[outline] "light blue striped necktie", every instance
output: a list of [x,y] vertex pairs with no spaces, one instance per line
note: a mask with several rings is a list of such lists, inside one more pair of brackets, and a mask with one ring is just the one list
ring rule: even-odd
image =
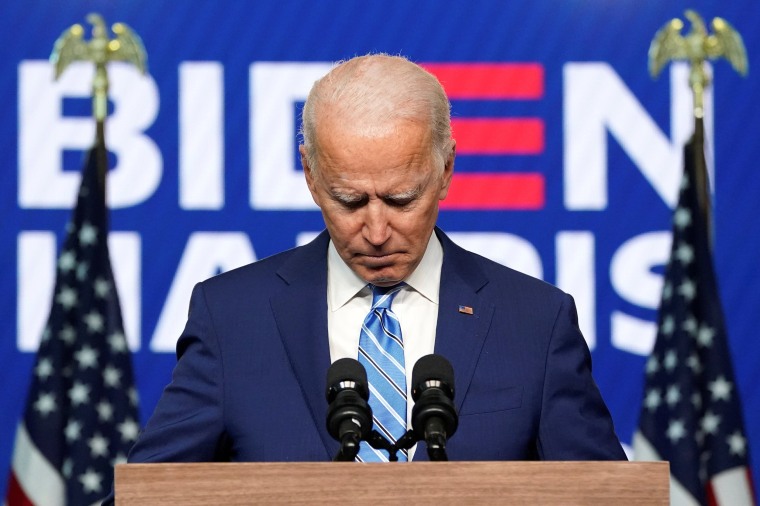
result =
[[[390,308],[393,299],[403,287],[404,283],[386,288],[369,285],[372,290],[373,298],[371,309],[362,326],[359,344],[359,362],[366,368],[370,392],[369,403],[373,413],[373,427],[394,444],[406,431],[407,400],[405,363],[403,343],[399,321]],[[366,442],[361,445],[357,460],[363,462],[388,462],[387,451],[374,449]],[[407,461],[407,450],[402,450],[398,456],[400,461]]]

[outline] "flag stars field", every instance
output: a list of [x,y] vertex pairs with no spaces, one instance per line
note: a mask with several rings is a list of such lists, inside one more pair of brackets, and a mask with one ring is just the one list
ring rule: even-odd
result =
[[692,336],[696,335],[698,328],[698,324],[696,319],[690,314],[684,321],[682,325],[682,330],[692,335]]
[[85,246],[89,246],[94,245],[98,237],[98,229],[91,224],[85,221],[81,227],[78,235],[80,243]]
[[685,437],[686,431],[683,421],[676,419],[671,421],[668,427],[667,432],[667,437],[675,444],[681,439]]
[[109,295],[111,291],[112,285],[108,280],[99,277],[94,281],[93,288],[95,293],[97,297],[101,298],[105,298]]
[[47,358],[39,361],[35,369],[35,373],[38,378],[43,381],[50,377],[53,373],[53,366],[51,360]]
[[703,369],[700,361],[698,357],[695,353],[692,353],[687,360],[687,366],[691,369],[692,373],[696,375],[701,373]]
[[688,279],[679,285],[678,292],[682,297],[688,301],[693,300],[696,295],[696,286],[694,282]]
[[68,442],[72,442],[77,440],[80,438],[82,427],[82,425],[79,421],[71,419],[67,425],[64,431],[65,437]]
[[669,350],[665,355],[663,362],[663,366],[669,373],[673,372],[678,364],[678,360],[677,353],[673,350]]
[[730,453],[736,455],[740,457],[744,457],[746,453],[746,439],[741,432],[737,431],[728,437],[727,444],[728,442]]
[[660,393],[657,389],[651,389],[647,394],[645,398],[644,403],[645,407],[651,411],[655,411],[660,405],[662,401]]
[[86,280],[89,272],[89,267],[88,263],[83,261],[77,265],[76,272],[76,277],[78,281],[83,282]]
[[672,407],[676,405],[680,402],[681,398],[681,393],[679,387],[676,385],[671,385],[668,389],[666,395],[666,401],[668,405]]
[[69,397],[71,401],[72,405],[77,406],[89,402],[90,387],[78,381],[77,380],[69,391]]
[[107,457],[109,453],[108,448],[108,440],[98,433],[97,433],[92,436],[88,441],[88,445],[90,448],[92,458],[103,457]]
[[691,397],[691,402],[695,409],[699,410],[701,409],[703,404],[702,401],[702,397],[700,393],[696,392],[694,392]]
[[95,472],[92,468],[88,468],[87,471],[79,476],[79,480],[81,483],[85,493],[98,493],[102,492],[102,474]]
[[72,251],[66,250],[60,255],[58,262],[58,268],[61,273],[67,273],[76,267],[76,255]]
[[104,384],[110,387],[114,388],[118,388],[121,383],[121,372],[116,368],[110,365],[107,365],[103,372]]
[[116,353],[123,353],[127,351],[126,339],[122,333],[117,331],[111,334],[108,338],[108,342],[111,352]]
[[711,327],[705,324],[700,327],[697,337],[697,341],[699,345],[703,347],[708,348],[712,346],[713,340],[716,334],[715,330]]
[[692,262],[694,258],[694,249],[687,244],[681,243],[675,253],[675,258],[683,264],[688,264]]
[[58,335],[59,339],[68,345],[72,345],[76,339],[76,332],[72,326],[68,325],[64,325]]
[[79,351],[74,354],[75,358],[79,365],[79,369],[95,368],[97,365],[98,354],[96,350],[91,347],[85,344]]
[[700,426],[702,430],[705,434],[714,435],[717,433],[717,430],[721,420],[721,417],[715,414],[708,410],[705,415],[700,422]]
[[647,359],[646,370],[647,374],[650,375],[657,373],[660,369],[659,363],[656,356],[650,356],[648,360]]
[[56,302],[60,304],[65,310],[70,310],[76,306],[78,302],[78,298],[76,290],[67,286],[63,286],[56,297]]
[[84,321],[90,333],[98,333],[103,331],[104,325],[104,321],[102,316],[98,311],[93,310],[84,316]]
[[40,413],[40,415],[44,416],[48,415],[56,410],[57,408],[54,395],[50,393],[41,393],[37,399],[34,405],[35,410]]
[[133,419],[128,419],[121,423],[117,425],[117,429],[121,434],[122,440],[126,442],[132,442],[136,441],[139,431],[139,426]]
[[680,229],[687,227],[691,224],[692,220],[691,212],[687,208],[679,207],[674,214],[674,222],[676,226]]
[[96,410],[101,421],[106,422],[111,421],[113,417],[113,406],[109,403],[105,401],[100,401],[96,407]]
[[711,392],[713,402],[721,400],[725,401],[729,401],[731,396],[731,392],[733,387],[731,383],[727,381],[724,376],[719,376],[714,382],[709,383],[708,387]]

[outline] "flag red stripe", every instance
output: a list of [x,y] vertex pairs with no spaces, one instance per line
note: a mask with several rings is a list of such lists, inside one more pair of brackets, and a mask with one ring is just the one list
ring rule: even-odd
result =
[[533,100],[541,98],[544,94],[544,70],[542,65],[538,63],[480,64],[476,63],[470,64],[423,64],[422,66],[438,78],[450,99],[496,99]]
[[8,487],[6,496],[7,500],[7,506],[35,506],[33,502],[29,499],[17,480],[14,472],[12,470],[9,477]]
[[715,492],[711,482],[708,481],[705,487],[706,497],[707,502],[708,506],[718,506],[717,500],[715,496]]
[[483,154],[487,155],[502,154],[525,154],[530,155],[543,153],[544,147],[544,122],[538,118],[466,119],[459,118],[451,120],[453,136],[457,143],[457,154]]
[[755,486],[753,478],[752,472],[749,466],[748,465],[745,469],[746,476],[747,482],[749,489],[750,494],[753,498],[757,498],[757,495]]
[[539,173],[497,173],[493,174],[475,173],[455,174],[446,200],[441,202],[441,209],[517,210],[536,210],[544,208],[545,203],[545,183],[544,176]]

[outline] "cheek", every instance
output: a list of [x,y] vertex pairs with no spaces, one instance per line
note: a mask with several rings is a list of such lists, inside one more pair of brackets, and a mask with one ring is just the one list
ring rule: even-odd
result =
[[362,220],[355,214],[349,214],[337,212],[325,212],[323,215],[327,226],[334,240],[342,242],[350,242],[354,236],[360,234],[362,226]]
[[435,223],[435,213],[426,210],[426,212],[414,213],[405,213],[396,217],[392,225],[395,231],[404,237],[410,242],[416,242],[423,238],[428,239],[428,235]]

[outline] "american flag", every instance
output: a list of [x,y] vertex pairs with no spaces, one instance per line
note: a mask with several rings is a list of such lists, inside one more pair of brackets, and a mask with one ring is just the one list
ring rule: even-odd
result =
[[124,334],[118,297],[110,262],[107,242],[108,228],[104,191],[99,181],[105,177],[105,147],[100,143],[89,152],[72,220],[67,227],[66,240],[57,262],[57,273],[50,315],[40,343],[24,414],[17,428],[7,499],[8,506],[35,505],[87,505],[95,503],[111,491],[114,463],[126,461],[126,454],[139,433],[137,392],[134,387],[130,354]]
[[734,505],[755,504],[749,469],[749,447],[743,422],[739,392],[735,381],[722,310],[711,255],[706,220],[699,207],[695,167],[699,157],[704,155],[692,140],[685,149],[685,167],[678,204],[673,221],[673,239],[669,262],[666,267],[658,321],[658,331],[654,349],[646,365],[646,377],[638,431],[634,437],[634,452],[637,460],[666,460],[670,462],[671,482],[671,504],[717,504]]

